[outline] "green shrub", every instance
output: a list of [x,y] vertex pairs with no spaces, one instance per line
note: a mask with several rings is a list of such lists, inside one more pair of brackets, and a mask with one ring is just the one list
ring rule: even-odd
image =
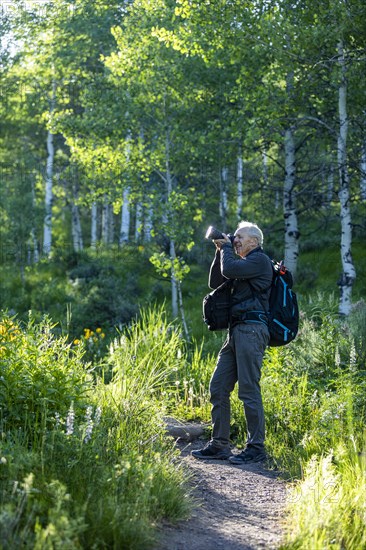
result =
[[347,320],[347,324],[349,328],[350,333],[354,341],[355,345],[355,350],[358,357],[358,363],[365,365],[366,361],[366,303],[363,299],[353,305],[351,312]]
[[[176,365],[175,356],[167,344],[179,337],[167,327],[165,344],[161,345],[158,337],[156,355],[150,360],[149,347],[142,342],[142,332],[130,330],[126,341],[121,334],[121,350],[117,341],[113,344],[109,359],[114,376],[109,385],[97,376],[94,380],[85,369],[81,348],[72,349],[63,338],[52,335],[52,326],[46,321],[38,325],[31,320],[25,328],[4,316],[0,332],[1,367],[4,374],[3,428],[0,446],[0,529],[7,532],[2,541],[4,550],[25,546],[31,548],[145,548],[151,546],[155,538],[155,524],[165,518],[172,520],[186,516],[191,505],[185,482],[186,475],[177,463],[173,442],[166,434],[163,420],[164,408],[158,396],[162,382],[169,378]],[[137,359],[132,356],[136,347],[142,350],[137,352]],[[147,330],[153,336],[156,325]]]
[[69,329],[72,336],[76,337],[81,333],[83,328],[88,327],[95,329],[98,327],[122,327],[130,322],[130,320],[138,313],[138,307],[136,303],[138,300],[138,289],[136,285],[136,281],[133,275],[126,275],[122,277],[112,269],[101,269],[96,277],[89,281],[85,280],[75,280],[71,288],[69,289],[67,298],[71,306],[71,321]]
[[46,319],[37,325],[31,317],[25,328],[15,320],[4,315],[0,323],[0,363],[1,381],[0,390],[1,416],[0,420],[2,431],[21,430],[25,438],[33,441],[55,425],[57,416],[65,416],[72,402],[75,409],[84,407],[92,386],[92,377],[81,360],[83,353],[82,348],[72,348],[65,337],[57,337],[53,332],[54,326]]
[[299,337],[291,347],[269,351],[264,367],[262,383],[267,422],[268,442],[274,455],[296,474],[296,463],[301,468],[314,453],[320,453],[329,448],[337,438],[342,441],[355,434],[365,420],[365,411],[361,400],[360,377],[364,366],[355,358],[353,340],[345,324],[334,317],[324,315],[320,325],[310,320],[303,321]]
[[28,311],[32,310],[34,319],[38,322],[47,314],[58,324],[60,332],[68,333],[71,339],[80,337],[84,328],[88,327],[93,330],[100,326],[106,331],[115,333],[115,328],[125,326],[138,312],[139,306],[150,297],[151,286],[147,281],[152,268],[144,254],[131,247],[126,246],[121,248],[104,248],[96,251],[88,250],[78,254],[70,252],[68,248],[55,248],[50,259],[43,259],[37,264],[25,266],[23,271],[18,272],[12,267],[3,266],[0,272],[0,284],[2,289],[0,308],[9,310],[23,320],[27,318]]

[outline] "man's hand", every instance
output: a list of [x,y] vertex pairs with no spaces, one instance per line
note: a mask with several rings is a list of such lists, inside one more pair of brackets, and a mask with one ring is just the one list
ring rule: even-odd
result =
[[224,239],[213,240],[213,242],[218,250],[220,250],[223,244],[229,242],[229,243],[231,242],[227,235],[223,233]]

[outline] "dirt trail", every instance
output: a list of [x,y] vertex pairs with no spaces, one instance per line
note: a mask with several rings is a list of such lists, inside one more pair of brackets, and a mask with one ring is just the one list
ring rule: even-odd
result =
[[267,468],[262,464],[235,466],[226,461],[200,461],[190,456],[191,450],[203,447],[204,442],[198,440],[191,443],[180,444],[183,463],[192,474],[192,483],[198,504],[190,519],[175,526],[165,526],[155,550],[212,550],[219,548],[230,550],[242,550],[275,549],[279,547],[283,534],[283,522],[286,493],[285,482],[279,479],[278,473]]

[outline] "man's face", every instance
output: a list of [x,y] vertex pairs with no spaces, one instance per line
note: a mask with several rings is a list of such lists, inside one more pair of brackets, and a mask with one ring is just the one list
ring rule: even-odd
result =
[[234,235],[234,247],[235,251],[240,257],[244,257],[252,250],[258,246],[255,238],[249,236],[246,229],[238,229]]

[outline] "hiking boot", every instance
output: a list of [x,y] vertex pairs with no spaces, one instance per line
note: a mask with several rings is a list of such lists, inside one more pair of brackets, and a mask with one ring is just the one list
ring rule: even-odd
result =
[[210,443],[202,449],[198,450],[194,450],[190,453],[194,458],[204,460],[225,460],[232,456],[231,450],[227,448],[223,449],[216,447]]
[[229,459],[230,463],[238,465],[242,464],[262,462],[262,461],[266,460],[267,456],[264,449],[259,449],[252,447],[248,447],[237,455],[231,456]]

